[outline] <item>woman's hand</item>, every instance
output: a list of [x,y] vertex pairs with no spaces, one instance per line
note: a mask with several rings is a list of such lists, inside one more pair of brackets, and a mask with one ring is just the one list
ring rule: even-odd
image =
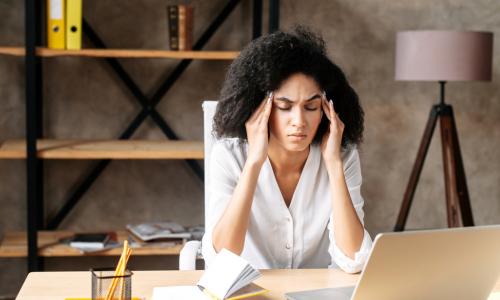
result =
[[329,165],[332,163],[341,163],[341,146],[343,131],[345,126],[338,116],[339,115],[335,112],[332,100],[327,101],[325,93],[323,94],[322,103],[322,107],[325,114],[330,121],[330,125],[327,130],[322,139],[321,148],[323,158],[326,164]]
[[272,106],[273,93],[271,92],[246,122],[245,125],[249,147],[247,162],[255,163],[261,166],[267,158],[268,152],[268,122]]

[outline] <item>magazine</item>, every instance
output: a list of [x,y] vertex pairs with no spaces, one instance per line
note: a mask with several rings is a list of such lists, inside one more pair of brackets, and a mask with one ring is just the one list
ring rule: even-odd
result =
[[130,232],[142,241],[146,242],[155,240],[164,239],[187,239],[191,238],[191,233],[187,231],[184,227],[175,222],[153,222],[149,223],[143,223],[135,225],[129,224],[126,227]]

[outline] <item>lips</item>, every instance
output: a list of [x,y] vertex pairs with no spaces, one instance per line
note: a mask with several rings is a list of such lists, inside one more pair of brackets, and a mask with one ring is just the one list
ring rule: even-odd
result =
[[305,134],[299,133],[296,133],[288,135],[290,141],[293,142],[301,142],[305,140],[306,140],[307,135]]

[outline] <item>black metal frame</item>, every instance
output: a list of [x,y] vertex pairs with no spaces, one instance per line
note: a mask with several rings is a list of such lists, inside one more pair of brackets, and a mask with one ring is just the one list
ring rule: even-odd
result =
[[[28,272],[43,270],[43,260],[38,256],[37,239],[37,231],[41,229],[56,229],[75,206],[81,198],[111,161],[110,159],[99,161],[84,180],[76,189],[56,215],[52,218],[46,228],[44,222],[43,187],[43,160],[37,157],[36,144],[38,139],[43,137],[42,119],[43,120],[41,59],[35,53],[36,47],[42,45],[41,39],[42,1],[30,0],[25,0],[26,50],[26,126],[27,148],[27,208],[28,268]],[[107,63],[141,105],[142,109],[120,136],[119,139],[128,139],[148,116],[155,122],[167,138],[171,140],[178,140],[177,136],[160,114],[156,111],[156,107],[164,96],[191,63],[192,59],[183,59],[171,73],[162,76],[166,78],[150,99],[147,98],[116,58],[105,58]],[[220,26],[234,9],[241,0],[230,0],[194,45],[192,50],[201,50]],[[259,37],[262,33],[262,0],[253,0],[253,16],[252,39]],[[270,0],[269,31],[272,32],[278,29],[279,23],[279,0]],[[84,33],[97,48],[106,48],[105,44],[87,21],[83,19],[82,25]],[[187,163],[202,181],[204,177],[202,169],[195,160],[189,159]]]
[[27,183],[27,222],[28,256],[28,269],[29,271],[43,268],[42,263],[37,254],[37,232],[38,228],[43,228],[44,213],[43,206],[43,185],[40,179],[43,175],[43,161],[37,158],[36,151],[36,147],[37,139],[43,137],[42,116],[42,99],[43,95],[41,89],[42,84],[41,63],[40,58],[36,56],[36,46],[41,44],[41,38],[40,21],[41,1],[31,0],[26,0],[25,5],[25,75],[26,119],[27,161],[26,159]]

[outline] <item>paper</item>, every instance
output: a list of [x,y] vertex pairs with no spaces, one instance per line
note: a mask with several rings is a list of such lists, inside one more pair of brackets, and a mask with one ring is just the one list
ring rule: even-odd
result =
[[153,291],[153,300],[182,300],[186,299],[201,300],[205,300],[210,299],[196,286],[171,286],[167,287],[155,287]]
[[[241,280],[240,276],[245,270],[248,265],[247,261],[239,256],[223,248],[217,255],[214,260],[210,265],[210,266],[204,273],[198,283],[198,285],[205,287],[213,294],[222,299],[226,298],[233,285]],[[250,282],[246,282],[243,286],[248,284]]]

